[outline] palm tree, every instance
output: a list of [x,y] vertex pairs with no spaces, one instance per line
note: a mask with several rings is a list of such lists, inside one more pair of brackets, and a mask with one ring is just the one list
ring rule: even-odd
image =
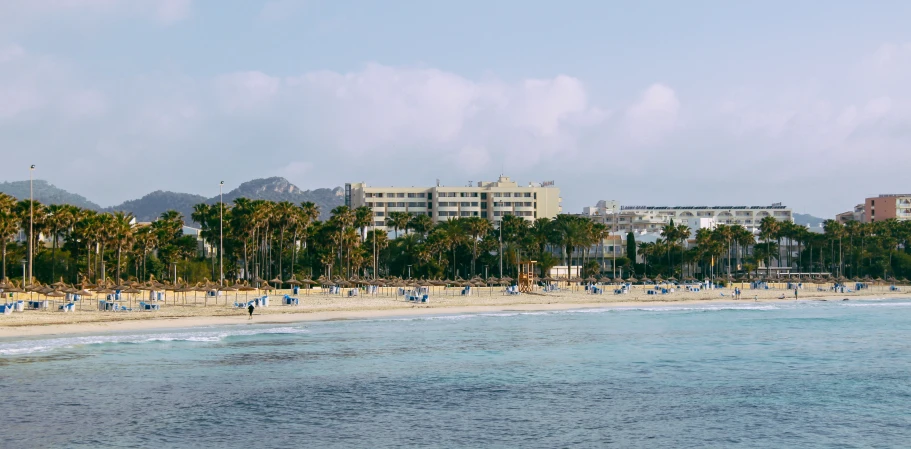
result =
[[410,214],[403,212],[389,212],[386,221],[386,226],[391,227],[394,229],[396,240],[398,237],[398,231],[401,229],[406,230],[407,235],[407,227],[411,218]]
[[284,201],[276,204],[274,208],[276,222],[279,233],[279,243],[278,264],[279,262],[278,274],[280,278],[284,279],[283,262],[285,235],[287,231],[295,226],[298,217],[297,212],[297,208],[292,202]]
[[407,227],[411,229],[415,232],[426,236],[429,231],[433,228],[433,221],[431,217],[427,215],[423,214],[417,214],[410,217]]
[[478,242],[494,229],[491,224],[487,219],[476,217],[469,217],[464,219],[464,230],[470,235],[472,244],[472,253],[471,274],[472,276],[476,275],[476,260],[478,256]]
[[0,281],[6,280],[6,269],[7,247],[8,243],[16,234],[19,228],[18,219],[14,211],[15,203],[15,199],[7,194],[0,193],[0,247],[2,251],[2,270],[0,270]]
[[[766,242],[767,246],[770,246],[770,241],[775,238],[778,238],[780,228],[780,224],[774,217],[766,216],[760,221],[760,235]],[[770,277],[772,251],[767,251],[766,258],[767,256],[767,277]]]
[[110,223],[110,236],[112,244],[116,246],[117,250],[117,263],[116,278],[119,282],[121,279],[122,253],[123,249],[132,245],[133,233],[133,228],[131,222],[133,218],[132,214],[125,214],[122,212],[115,212]]
[[[372,230],[368,231],[364,246],[372,250],[373,251],[372,258],[374,267],[380,266],[379,257],[383,250],[388,247],[389,243],[388,235],[385,231],[381,231],[373,228]],[[377,276],[376,270],[373,271],[374,278],[378,277]]]
[[466,223],[464,219],[459,218],[455,218],[440,223],[435,228],[441,235],[448,249],[452,251],[452,278],[455,279],[457,275],[456,270],[456,249],[466,241]]

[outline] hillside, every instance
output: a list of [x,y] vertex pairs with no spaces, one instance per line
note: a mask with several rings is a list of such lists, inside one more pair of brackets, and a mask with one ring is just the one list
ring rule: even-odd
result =
[[793,213],[794,223],[799,225],[808,226],[812,228],[816,228],[820,226],[825,220],[825,219],[817,217],[807,214]]
[[[298,205],[303,202],[310,201],[318,205],[321,212],[321,221],[329,218],[331,209],[344,204],[343,189],[339,188],[332,189],[324,188],[312,190],[302,190],[281,176],[254,180],[243,183],[235,189],[224,194],[224,203],[231,203],[234,199],[242,197],[252,199],[258,199],[278,202],[283,201],[288,201]],[[207,202],[216,204],[219,197],[213,197]]]
[[[65,190],[59,188],[43,180],[33,180],[33,198],[37,201],[44,204],[68,204],[77,206],[86,209],[99,210],[102,208],[97,204],[80,195],[71,193]],[[11,182],[0,182],[0,191],[21,200],[29,198],[29,181],[15,181]]]
[[148,222],[153,221],[159,217],[162,212],[169,210],[176,210],[182,214],[186,221],[190,221],[190,214],[192,213],[194,205],[207,201],[207,198],[200,195],[162,191],[155,191],[138,199],[127,201],[119,205],[104,209],[107,211],[119,211],[132,213],[136,217],[137,221],[144,222]]
[[[280,176],[272,178],[258,179],[243,183],[239,187],[224,194],[224,202],[230,204],[236,198],[244,197],[255,200],[288,201],[297,204],[307,201],[312,201],[320,207],[321,219],[328,219],[330,210],[342,204],[344,200],[341,188],[330,189],[326,188],[304,191]],[[156,191],[135,200],[128,201],[116,206],[104,209],[110,211],[132,212],[138,221],[152,221],[165,211],[175,209],[182,214],[186,222],[190,223],[194,205],[201,203],[217,204],[218,197],[207,198],[199,195],[183,193],[160,191]]]

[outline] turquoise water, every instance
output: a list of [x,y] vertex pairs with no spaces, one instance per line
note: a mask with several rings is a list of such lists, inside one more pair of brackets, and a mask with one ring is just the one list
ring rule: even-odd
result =
[[524,313],[504,313],[277,325],[261,324],[83,337],[0,341],[1,446],[6,447],[580,447],[762,447],[910,447],[911,438],[911,300],[760,304],[745,302],[726,305]]

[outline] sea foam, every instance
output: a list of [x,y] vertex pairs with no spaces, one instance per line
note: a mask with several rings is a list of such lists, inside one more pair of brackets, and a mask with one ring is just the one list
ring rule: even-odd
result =
[[217,342],[229,337],[268,334],[291,334],[308,333],[306,329],[295,327],[277,327],[269,328],[234,330],[204,330],[206,329],[170,332],[131,334],[114,334],[26,340],[7,342],[0,342],[0,355],[20,355],[88,345],[113,344],[137,344],[155,342],[176,342],[180,341],[193,342]]

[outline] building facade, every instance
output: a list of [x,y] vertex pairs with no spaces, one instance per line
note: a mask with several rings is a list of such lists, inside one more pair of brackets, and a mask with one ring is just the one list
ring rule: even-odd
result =
[[911,194],[883,194],[876,197],[866,198],[864,206],[864,212],[863,221],[868,222],[885,221],[883,220],[894,219],[902,221],[911,219]]
[[841,224],[845,224],[852,221],[860,222],[864,222],[866,214],[865,211],[865,204],[859,204],[855,206],[853,211],[847,211],[836,215],[835,220]]
[[370,187],[363,183],[350,183],[345,185],[345,204],[351,208],[368,207],[373,211],[375,227],[382,228],[386,227],[386,219],[392,212],[403,212],[414,215],[422,214],[431,217],[436,223],[459,217],[478,217],[487,219],[496,224],[506,215],[518,216],[530,221],[543,217],[554,218],[562,211],[559,189],[551,183],[530,183],[526,186],[520,186],[508,177],[502,175],[497,181],[490,182],[480,181],[475,185],[470,182],[468,186],[456,187],[443,186],[427,187]]
[[761,220],[766,217],[772,217],[779,221],[794,221],[791,209],[778,203],[767,206],[618,206],[614,201],[599,201],[598,206],[585,208],[583,214],[610,226],[613,232],[658,232],[672,220],[676,223],[686,224],[694,231],[700,228],[712,228],[721,224],[730,225],[739,224],[754,233],[758,232]]

